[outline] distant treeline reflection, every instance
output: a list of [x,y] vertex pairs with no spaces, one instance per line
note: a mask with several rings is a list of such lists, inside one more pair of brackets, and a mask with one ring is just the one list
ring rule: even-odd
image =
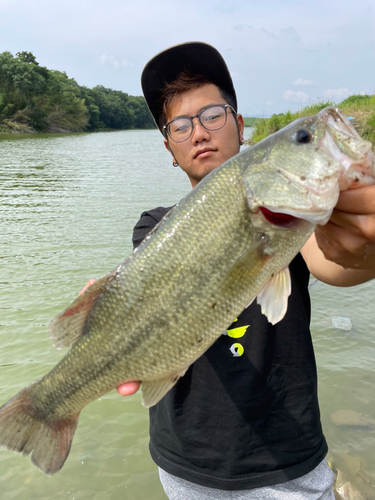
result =
[[142,96],[131,96],[123,92],[110,89],[100,85],[91,89],[78,85],[74,79],[68,77],[66,73],[40,66],[32,52],[17,52],[15,57],[9,52],[0,53],[0,132],[64,132],[109,129],[143,129],[155,127],[152,117]]

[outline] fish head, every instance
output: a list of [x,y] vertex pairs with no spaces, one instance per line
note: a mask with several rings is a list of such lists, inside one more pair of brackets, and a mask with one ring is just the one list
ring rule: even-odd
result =
[[374,160],[370,143],[361,139],[357,132],[337,108],[329,107],[314,116],[299,119],[244,152],[253,156],[244,173],[244,181],[249,208],[254,215],[255,225],[270,223],[292,229],[296,226],[296,219],[306,221],[311,224],[324,224],[328,221],[337,202],[340,190],[348,188],[349,178],[353,172],[372,170]]

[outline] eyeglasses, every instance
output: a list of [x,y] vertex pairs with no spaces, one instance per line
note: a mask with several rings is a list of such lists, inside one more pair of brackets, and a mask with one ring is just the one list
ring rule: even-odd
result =
[[215,131],[224,127],[227,120],[227,108],[230,108],[233,114],[236,114],[234,108],[228,104],[220,104],[216,105],[212,105],[205,108],[196,115],[190,117],[186,116],[180,117],[176,117],[165,125],[162,128],[164,136],[168,135],[174,142],[179,143],[183,142],[190,138],[193,132],[193,119],[198,118],[201,125],[208,131]]

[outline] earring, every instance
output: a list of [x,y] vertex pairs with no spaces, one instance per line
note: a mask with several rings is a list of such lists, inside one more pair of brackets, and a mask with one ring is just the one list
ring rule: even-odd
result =
[[178,163],[173,161],[172,163],[174,167],[179,167],[179,164]]
[[239,143],[241,147],[244,143],[244,139],[242,137],[240,140],[240,143]]

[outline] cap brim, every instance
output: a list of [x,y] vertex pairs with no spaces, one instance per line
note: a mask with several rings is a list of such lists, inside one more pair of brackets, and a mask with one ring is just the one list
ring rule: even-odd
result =
[[236,96],[232,80],[227,66],[222,56],[215,48],[208,44],[201,42],[190,42],[173,46],[159,53],[150,60],[146,65],[142,73],[141,82],[144,97],[157,126],[161,129],[160,120],[163,104],[161,97],[165,84],[174,81],[181,72],[187,70],[194,74],[203,76],[233,97],[234,108],[237,112],[237,103]]

